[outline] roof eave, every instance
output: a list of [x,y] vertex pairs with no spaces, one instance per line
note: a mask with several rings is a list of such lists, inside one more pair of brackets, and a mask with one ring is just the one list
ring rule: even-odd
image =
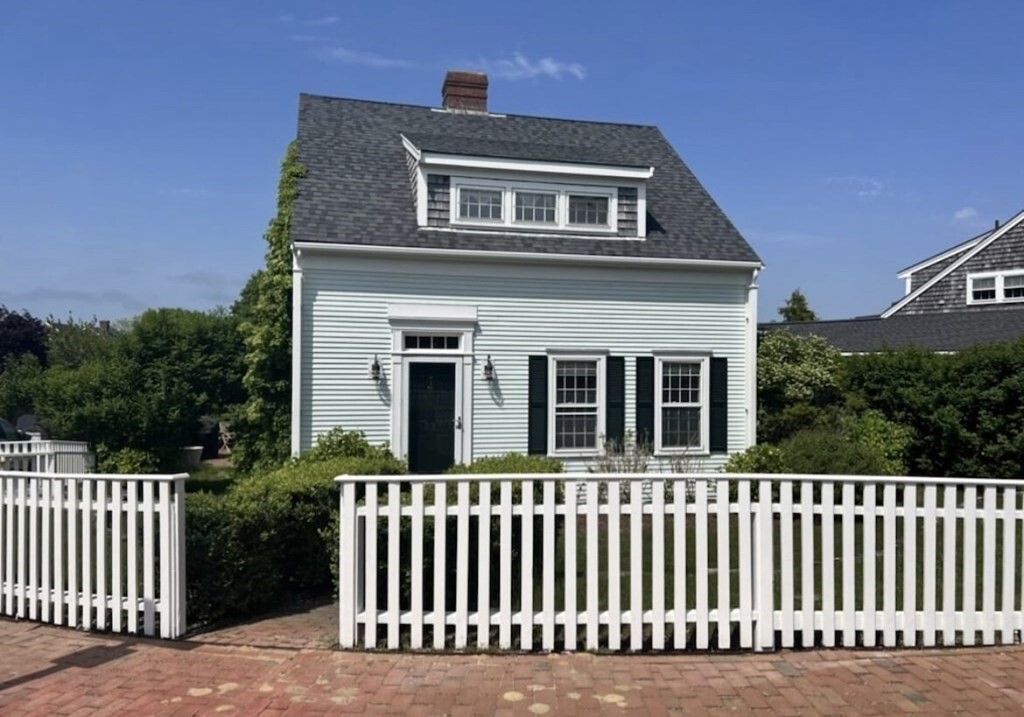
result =
[[688,259],[672,258],[607,256],[601,255],[540,253],[505,251],[445,249],[346,244],[319,242],[295,241],[294,248],[300,252],[332,254],[403,256],[423,258],[450,259],[481,259],[510,262],[587,264],[592,265],[614,265],[704,269],[759,271],[765,266],[761,261]]

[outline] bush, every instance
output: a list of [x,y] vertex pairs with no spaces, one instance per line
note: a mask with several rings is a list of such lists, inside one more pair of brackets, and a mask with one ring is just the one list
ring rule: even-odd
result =
[[799,432],[781,444],[780,448],[786,473],[841,475],[885,475],[889,465],[884,456],[875,448],[852,439],[844,433],[826,429],[812,429]]
[[158,472],[159,460],[157,456],[150,452],[133,448],[124,448],[111,451],[105,444],[100,444],[97,448],[99,473],[120,474],[150,474]]
[[404,464],[389,454],[375,457],[343,457],[325,461],[297,460],[276,471],[237,482],[226,494],[219,496],[203,492],[189,494],[186,498],[189,620],[193,624],[246,617],[282,604],[289,596],[327,591],[337,570],[339,492],[334,479],[337,475],[403,474]]
[[480,474],[517,473],[521,474],[540,473],[562,473],[564,468],[562,462],[556,459],[540,455],[529,455],[511,452],[500,456],[481,457],[469,465],[463,464],[457,465],[448,470],[448,474],[458,474],[473,473]]
[[318,437],[315,447],[305,454],[298,460],[317,462],[340,458],[367,458],[385,460],[389,459],[394,460],[387,443],[377,446],[370,444],[362,431],[346,431],[339,426]]
[[782,451],[779,447],[767,444],[759,444],[748,448],[745,452],[733,454],[723,468],[724,472],[731,473],[767,473],[774,474],[787,472],[785,459]]

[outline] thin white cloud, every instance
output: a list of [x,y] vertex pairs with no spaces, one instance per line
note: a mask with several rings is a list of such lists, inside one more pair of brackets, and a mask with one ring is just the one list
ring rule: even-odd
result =
[[542,58],[535,61],[531,60],[521,53],[516,52],[511,59],[482,59],[470,64],[497,78],[511,81],[544,77],[559,80],[569,77],[582,81],[586,76],[586,69],[582,64],[575,62],[562,62],[549,57]]
[[838,176],[825,178],[826,183],[843,185],[851,187],[855,190],[857,196],[867,198],[875,198],[881,196],[885,188],[885,184],[877,178],[861,176]]
[[961,221],[969,220],[975,218],[978,214],[977,210],[972,207],[967,206],[957,210],[953,216],[954,220]]
[[337,43],[321,47],[317,51],[317,55],[326,60],[366,66],[381,69],[412,69],[417,65],[409,60],[384,56],[375,53],[356,50]]
[[281,23],[321,27],[337,24],[341,18],[337,16],[325,16],[317,18],[305,19],[298,19],[289,14],[284,14],[279,17]]

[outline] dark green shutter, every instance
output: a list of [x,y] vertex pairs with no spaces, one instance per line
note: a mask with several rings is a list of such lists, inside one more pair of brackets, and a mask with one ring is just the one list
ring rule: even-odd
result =
[[528,375],[528,454],[547,455],[548,423],[548,358],[545,354],[541,356],[529,356]]
[[709,385],[710,401],[710,435],[709,439],[711,452],[726,452],[728,448],[728,368],[727,359],[723,357],[712,357],[710,363],[710,381]]
[[625,357],[609,357],[607,361],[606,384],[607,401],[606,422],[606,439],[617,444],[621,444],[625,436]]
[[636,362],[636,439],[638,444],[654,445],[654,400],[655,394],[654,357],[637,357]]

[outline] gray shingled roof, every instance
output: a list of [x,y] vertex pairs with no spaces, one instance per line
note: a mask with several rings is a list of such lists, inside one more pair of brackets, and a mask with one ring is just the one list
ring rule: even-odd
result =
[[[656,127],[527,117],[442,112],[432,108],[305,95],[300,98],[298,137],[299,156],[307,171],[294,206],[292,233],[293,241],[424,248],[732,261],[760,261],[754,252]],[[550,238],[487,232],[419,230],[401,134],[410,137],[455,137],[478,141],[495,151],[498,146],[522,148],[529,145],[546,159],[591,163],[625,163],[629,166],[656,167],[647,185],[648,237],[643,241],[566,237],[554,242]]]
[[592,147],[556,145],[533,142],[518,142],[503,140],[488,140],[450,135],[428,135],[414,133],[404,135],[421,151],[484,157],[606,165],[624,167],[645,167],[636,163],[636,157],[625,153],[613,146]]
[[931,351],[959,351],[975,345],[1011,341],[1024,337],[1024,308],[990,308],[968,311],[893,316],[885,319],[875,317],[830,321],[766,323],[758,325],[761,331],[787,330],[798,335],[819,335],[844,353],[864,353],[912,346]]

